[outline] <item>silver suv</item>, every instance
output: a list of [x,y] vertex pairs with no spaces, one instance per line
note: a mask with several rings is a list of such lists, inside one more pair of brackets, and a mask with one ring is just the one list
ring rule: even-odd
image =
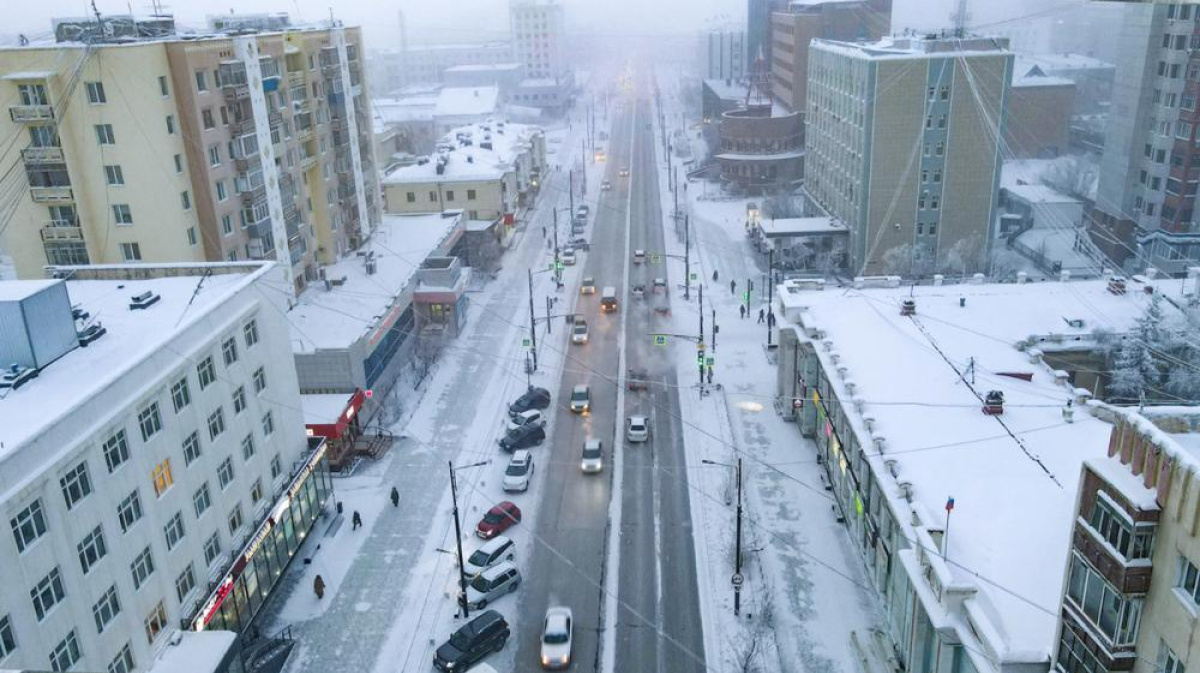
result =
[[467,586],[467,604],[472,609],[482,609],[490,602],[515,591],[518,587],[522,578],[515,565],[510,562],[503,562],[487,570],[477,577]]

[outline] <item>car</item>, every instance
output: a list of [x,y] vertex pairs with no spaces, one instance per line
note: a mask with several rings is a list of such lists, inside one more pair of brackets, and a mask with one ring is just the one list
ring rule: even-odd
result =
[[601,440],[590,438],[585,440],[582,453],[581,468],[582,472],[587,473],[598,473],[602,471],[603,467],[603,452]]
[[572,343],[581,345],[587,343],[589,338],[588,328],[586,320],[576,319],[572,332]]
[[562,252],[560,257],[561,261],[564,265],[571,266],[575,265],[577,260],[575,253],[573,249],[568,248]]
[[529,424],[533,424],[546,425],[546,419],[540,410],[532,409],[510,417],[506,422],[506,432],[510,432],[516,429]]
[[573,389],[570,401],[570,411],[586,415],[590,410],[590,387],[587,385],[576,385]]
[[644,250],[640,249],[635,249],[633,255],[634,261],[636,264],[640,264],[644,262],[646,254]]
[[638,443],[647,441],[649,434],[649,427],[646,417],[637,415],[627,417],[626,422],[626,436],[628,441]]
[[628,167],[622,167],[619,171],[619,176],[622,177],[627,177],[631,174]]
[[505,492],[524,492],[528,490],[529,484],[534,471],[534,463],[532,455],[528,449],[514,451],[506,470],[502,483],[502,487]]
[[435,668],[447,672],[464,670],[493,652],[500,651],[506,643],[510,635],[509,625],[500,613],[494,610],[489,610],[480,614],[454,632],[447,641],[437,649],[433,662]]
[[568,244],[578,250],[586,251],[590,250],[590,244],[585,237],[574,237],[569,240]]
[[601,184],[601,189],[605,191],[611,190],[612,186],[611,181],[607,180],[603,180]]
[[528,448],[542,444],[546,438],[545,425],[530,424],[521,426],[507,433],[498,442],[501,449],[507,452]]
[[586,218],[590,213],[590,207],[586,204],[580,204],[576,209],[575,217],[579,217]]
[[667,289],[667,283],[666,279],[662,278],[653,278],[653,287],[656,291],[660,289]]
[[503,562],[474,578],[467,588],[466,592],[467,604],[470,609],[483,609],[490,603],[503,596],[516,591],[522,580],[520,573],[514,564],[510,562]]
[[571,661],[573,638],[573,617],[572,612],[568,607],[549,607],[546,613],[542,638],[541,655],[541,663],[543,668],[550,669],[559,669],[568,667]]
[[580,290],[580,294],[596,294],[596,288],[595,279],[591,277],[586,277],[582,279]]
[[585,233],[586,229],[586,223],[576,222],[572,224],[572,229],[571,231],[572,235],[579,235]]
[[505,535],[499,535],[494,537],[477,549],[463,564],[463,572],[467,577],[472,578],[489,568],[504,561],[512,561],[515,556],[515,543]]
[[476,527],[476,535],[483,539],[490,539],[500,534],[521,520],[521,513],[517,505],[509,501],[504,501],[489,509]]
[[545,409],[549,407],[550,403],[550,394],[548,390],[538,387],[530,386],[525,393],[515,401],[509,405],[508,411],[510,416],[515,415],[527,410],[534,409]]

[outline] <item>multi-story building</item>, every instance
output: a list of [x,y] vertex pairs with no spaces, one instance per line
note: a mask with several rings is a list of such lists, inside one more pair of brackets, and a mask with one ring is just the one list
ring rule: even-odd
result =
[[[309,531],[332,491],[321,442],[306,438],[285,310],[291,287],[282,267],[267,261],[223,264],[49,267],[51,274],[71,279],[0,282],[0,309],[6,328],[0,340],[4,361],[39,375],[7,390],[0,408],[0,505],[11,532],[0,539],[0,561],[6,579],[0,587],[0,666],[6,669],[113,671],[123,673],[148,671],[181,631],[246,631]],[[225,670],[202,662],[238,658],[229,637],[218,637],[201,646],[212,654],[187,669],[204,673]]]
[[525,66],[526,76],[531,79],[549,79],[571,86],[571,69],[568,63],[565,42],[565,18],[564,7],[555,0],[513,0],[509,10],[513,58]]
[[1034,158],[1053,158],[1068,151],[1069,133],[1077,86],[1070,80],[1058,77],[1031,74],[1023,76],[1014,75],[1007,104],[1007,118],[1004,130],[1003,156],[1006,160]]
[[40,277],[44,264],[90,264],[271,259],[281,262],[297,291],[317,275],[317,264],[330,263],[362,241],[379,217],[378,184],[373,161],[371,119],[360,61],[361,39],[358,29],[329,26],[274,29],[279,17],[271,16],[267,29],[230,35],[214,29],[184,38],[165,28],[152,37],[63,42],[0,50],[0,87],[13,102],[0,125],[0,134],[23,139],[7,149],[3,160],[20,164],[30,185],[6,219],[3,245],[15,260],[19,277]]
[[954,38],[912,36],[861,44],[816,40],[810,45],[806,130],[806,192],[810,202],[848,225],[850,270],[856,274],[890,274],[975,273],[986,269],[997,202],[1006,101],[1009,95],[1013,57],[1003,40],[981,37]]
[[446,69],[462,66],[497,66],[514,61],[512,45],[503,41],[475,44],[449,44],[407,47],[402,49],[377,51],[372,53],[368,58],[372,88],[385,95],[393,95],[403,88],[417,85],[442,83]]
[[702,79],[741,81],[748,75],[748,61],[745,31],[736,27],[729,26],[707,30],[700,35],[698,57]]
[[[1200,156],[1193,152],[1200,123],[1200,61],[1199,8],[1191,4],[1128,5],[1118,38],[1120,50],[1102,159],[1093,224],[1098,245],[1109,240],[1115,262],[1155,263],[1162,271],[1180,273],[1200,259],[1200,230],[1195,223],[1196,200],[1200,192]],[[1155,238],[1153,248],[1162,246],[1164,255],[1138,249],[1138,237]]]

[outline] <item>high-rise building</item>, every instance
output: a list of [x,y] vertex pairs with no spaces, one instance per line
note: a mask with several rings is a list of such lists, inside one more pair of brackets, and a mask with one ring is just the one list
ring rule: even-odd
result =
[[734,83],[743,80],[748,74],[748,67],[745,31],[734,27],[727,27],[707,30],[701,34],[699,42],[699,62],[702,79],[729,80]]
[[510,7],[510,25],[513,55],[517,61],[524,64],[527,78],[538,80],[547,79],[557,82],[570,82],[570,67],[567,62],[565,47],[565,18],[563,5],[554,0],[512,0]]
[[0,159],[21,168],[4,182],[9,192],[18,193],[7,181],[29,181],[5,212],[3,248],[14,258],[20,278],[41,277],[44,264],[91,264],[272,259],[281,262],[297,291],[318,275],[317,265],[333,261],[358,245],[379,219],[378,181],[372,153],[372,120],[361,62],[360,30],[333,25],[279,28],[286,17],[266,15],[235,22],[223,16],[201,34],[177,35],[170,24],[119,39],[87,22],[56,24],[61,41],[0,50],[0,91],[12,103],[0,124],[0,134],[21,139],[7,146]]
[[445,70],[465,66],[497,66],[512,63],[514,59],[512,45],[503,41],[476,44],[462,43],[419,46],[409,45],[399,49],[374,52],[368,55],[368,67],[372,90],[379,94],[389,95],[403,88],[417,85],[443,83]]
[[956,38],[929,36],[893,38],[867,45],[814,39],[809,52],[806,133],[806,192],[810,202],[847,224],[850,234],[848,249],[851,272],[858,274],[894,274],[971,273],[985,270],[997,204],[1005,101],[1010,87],[1013,57],[1004,40],[979,37]]
[[321,439],[307,438],[286,316],[289,283],[282,266],[270,261],[225,264],[51,267],[52,274],[70,279],[0,282],[0,309],[6,327],[0,341],[4,362],[14,363],[0,410],[0,508],[8,525],[0,541],[0,661],[8,669],[141,673],[155,668],[156,658],[189,649],[166,646],[190,638],[209,655],[171,670],[221,673],[223,660],[241,661],[229,648],[255,617],[327,502],[332,488]]

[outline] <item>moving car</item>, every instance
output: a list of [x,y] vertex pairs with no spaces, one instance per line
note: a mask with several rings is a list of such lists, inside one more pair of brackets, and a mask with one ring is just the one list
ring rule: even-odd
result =
[[508,409],[510,416],[515,415],[527,410],[534,409],[545,409],[549,407],[550,403],[550,395],[549,391],[543,388],[530,386],[525,393],[510,405]]
[[532,409],[510,417],[506,422],[506,431],[509,432],[526,425],[531,424],[546,425],[546,419],[540,410]]
[[586,277],[582,279],[580,290],[580,294],[595,294],[596,290],[595,279],[591,277]]
[[617,311],[618,306],[615,287],[609,286],[605,286],[602,291],[601,302],[601,307],[602,311],[607,312]]
[[633,257],[635,264],[642,264],[645,260],[645,251],[641,249],[634,249]]
[[514,452],[506,469],[502,483],[502,487],[505,492],[524,492],[528,490],[529,484],[534,471],[534,463],[532,455],[529,450],[523,449]]
[[573,249],[568,248],[563,251],[560,257],[561,260],[564,265],[571,266],[575,265],[577,260],[575,253]]
[[601,440],[588,438],[585,442],[582,450],[581,470],[585,473],[598,473],[602,471],[603,467],[603,459],[602,444]]
[[490,509],[476,526],[476,535],[484,539],[490,539],[498,535],[520,521],[521,513],[518,507],[510,501],[503,501]]
[[473,609],[483,609],[491,602],[516,590],[521,582],[521,576],[515,565],[510,562],[503,562],[498,565],[489,569],[474,579],[468,586],[466,593],[468,608]]
[[611,190],[612,186],[611,182],[608,180],[604,180],[601,185],[601,189],[605,191]]
[[447,642],[437,649],[433,663],[436,668],[443,671],[460,671],[465,669],[491,653],[502,649],[510,635],[509,626],[501,614],[492,609],[479,615],[453,633]]
[[626,432],[627,440],[631,442],[643,442],[647,441],[649,433],[648,423],[646,417],[637,415],[627,417],[626,422]]
[[521,426],[509,432],[498,442],[502,450],[510,452],[520,449],[525,449],[542,444],[546,437],[544,424],[530,424]]
[[654,278],[653,283],[653,287],[656,292],[660,290],[665,290],[667,287],[667,283],[666,279],[662,278]]
[[629,168],[623,166],[619,171],[619,176],[622,177],[628,177],[630,174]]
[[515,543],[505,535],[499,535],[488,541],[474,552],[465,562],[463,568],[464,574],[472,578],[489,568],[503,561],[512,561],[515,556]]
[[573,389],[570,401],[570,411],[586,415],[590,410],[590,387],[587,385],[576,385]]
[[590,207],[586,204],[580,204],[576,209],[575,217],[579,217],[586,218],[590,213]]
[[550,607],[546,613],[542,638],[541,657],[542,668],[551,669],[567,668],[571,662],[573,638],[573,618],[572,611],[565,607]]
[[577,344],[586,344],[589,338],[588,327],[585,320],[577,319],[576,320],[573,327],[572,336],[572,343]]

